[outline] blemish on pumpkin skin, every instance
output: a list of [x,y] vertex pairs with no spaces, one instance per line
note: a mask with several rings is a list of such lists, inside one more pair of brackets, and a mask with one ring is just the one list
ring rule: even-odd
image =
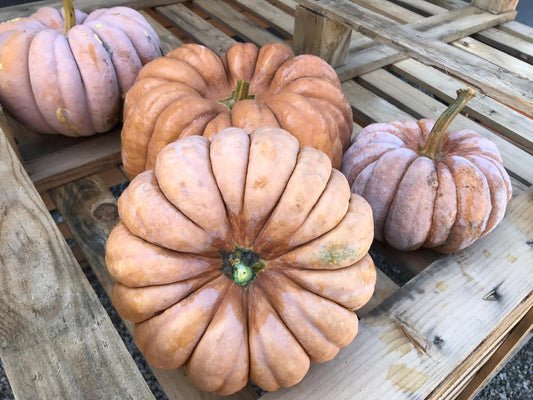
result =
[[269,181],[267,177],[263,176],[256,180],[253,185],[253,189],[257,189],[265,187],[266,185]]
[[405,364],[393,364],[388,368],[386,379],[399,388],[409,393],[413,393],[420,389],[428,380],[428,375],[422,372],[418,371],[414,368],[409,367]]
[[506,260],[510,263],[513,263],[517,261],[518,260],[517,257],[511,254],[509,254],[506,256]]
[[356,258],[356,253],[354,249],[348,246],[341,244],[333,243],[322,248],[318,256],[320,263],[337,265],[346,260],[352,258]]
[[484,254],[485,258],[490,258],[492,254],[487,250],[485,248],[483,251],[483,256]]
[[94,45],[90,44],[89,45],[88,50],[89,48],[89,54],[94,65],[95,70],[99,72],[100,70],[98,66],[98,61],[95,48]]

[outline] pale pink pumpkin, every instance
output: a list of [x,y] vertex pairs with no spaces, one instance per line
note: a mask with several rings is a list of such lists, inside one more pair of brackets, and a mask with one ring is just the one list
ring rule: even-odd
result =
[[510,180],[498,150],[494,143],[471,130],[447,132],[447,128],[452,120],[475,94],[469,89],[458,90],[458,98],[437,121],[426,119],[415,121],[409,120],[372,124],[363,129],[356,137],[343,158],[342,170],[348,179],[352,192],[363,196],[371,205],[374,218],[375,238],[386,243],[399,250],[414,250],[421,247],[433,248],[440,252],[449,253],[461,250],[488,233],[503,219],[507,203],[510,199],[512,191]]
[[109,130],[117,123],[121,107],[121,96],[129,90],[143,65],[161,55],[159,38],[153,29],[140,13],[130,8],[118,7],[97,10],[88,15],[78,10],[73,10],[72,1],[64,1],[67,13],[45,6],[28,18],[19,18],[0,24],[0,103],[21,123],[39,132],[54,134],[59,133],[69,136],[85,136]]

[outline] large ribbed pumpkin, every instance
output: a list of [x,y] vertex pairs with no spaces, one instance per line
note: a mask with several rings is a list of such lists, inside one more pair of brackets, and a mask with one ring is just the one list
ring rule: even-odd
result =
[[95,10],[89,16],[78,10],[74,11],[71,0],[65,0],[66,13],[49,7],[44,7],[28,18],[19,18],[0,24],[0,102],[17,120],[40,133],[62,134],[70,136],[84,136],[107,131],[117,123],[121,109],[121,95],[125,94],[133,84],[142,66],[160,55],[159,38],[153,29],[140,13],[130,8],[122,7]]
[[361,197],[352,193],[343,174],[332,168],[329,157],[312,147],[301,147],[293,136],[278,128],[262,127],[249,135],[242,129],[229,128],[214,136],[211,142],[203,136],[186,137],[170,144],[159,153],[154,170],[145,171],[136,177],[119,199],[119,213],[122,220],[109,235],[106,251],[107,268],[117,282],[112,293],[113,302],[119,314],[135,323],[135,343],[153,367],[171,369],[185,366],[187,375],[201,389],[226,394],[240,390],[250,379],[266,391],[294,385],[304,377],[311,362],[324,362],[331,359],[356,336],[358,323],[354,310],[363,306],[372,295],[376,278],[375,266],[367,252],[374,236],[370,205]]
[[502,219],[512,192],[511,184],[498,150],[494,143],[471,130],[448,132],[447,128],[469,99],[476,95],[469,89],[458,90],[458,98],[437,121],[425,119],[414,121],[410,120],[372,124],[363,129],[355,138],[350,148],[344,156],[342,169],[351,185],[352,192],[362,195],[372,205],[375,227],[375,237],[400,250],[412,250],[422,247],[432,248],[439,252],[448,253],[463,249],[492,230]]
[[340,83],[335,71],[324,60],[312,55],[302,55],[295,58],[291,49],[283,44],[268,44],[259,49],[251,43],[239,43],[231,46],[223,57],[219,57],[208,48],[195,44],[184,45],[143,67],[134,86],[126,97],[122,138],[122,159],[126,172],[132,177],[147,169],[153,168],[157,154],[164,146],[180,137],[202,135],[209,138],[215,133],[229,127],[239,127],[250,133],[259,126],[281,127],[295,136],[302,146],[312,146],[326,153],[332,160],[334,167],[340,168],[342,152],[348,148],[353,125],[351,109],[341,90]]

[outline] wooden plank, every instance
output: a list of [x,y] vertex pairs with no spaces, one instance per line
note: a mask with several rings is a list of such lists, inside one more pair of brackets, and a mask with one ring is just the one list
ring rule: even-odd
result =
[[[416,118],[431,118],[436,120],[447,106],[425,94],[407,83],[384,70],[377,70],[363,75],[359,79],[367,85],[372,88],[372,91],[397,104],[401,104],[404,110],[415,115]],[[521,177],[529,183],[533,183],[533,169],[529,166],[533,164],[533,156],[524,151],[488,129],[462,115],[458,115],[451,124],[449,130],[471,129],[493,141],[497,146],[501,154],[506,168],[517,176]]]
[[[425,19],[414,13],[403,13],[398,16],[404,22],[411,21],[405,26],[424,31],[427,36],[445,43],[451,42],[485,28],[502,22],[512,17],[510,14],[497,16],[487,13],[481,13],[465,15],[458,11],[452,11],[448,13],[442,13]],[[356,76],[407,58],[409,54],[384,44],[374,42],[373,46],[351,53],[344,66],[337,68],[337,72],[341,80],[346,80]],[[379,5],[381,13],[387,3],[393,3],[382,1]],[[476,8],[468,7],[469,13]]]
[[496,14],[499,13],[511,10],[515,10],[519,0],[472,0],[472,5]]
[[150,24],[154,29],[160,38],[161,46],[160,45],[163,55],[164,55],[183,44],[184,43],[180,40],[157,21],[145,11],[141,10],[140,12],[143,16]]
[[[532,248],[528,243],[533,234],[533,187],[512,201],[506,217],[494,231],[465,250],[438,260],[395,293],[380,306],[361,320],[358,336],[350,345],[340,351],[336,358],[326,364],[314,364],[305,378],[294,388],[265,394],[264,400],[294,399],[295,393],[300,397],[347,399],[357,396],[365,399],[402,399],[409,398],[442,399],[453,390],[455,382],[479,366],[476,361],[504,337],[515,322],[533,306],[533,279]],[[479,260],[483,260],[483,268],[479,268]],[[489,250],[490,256],[483,255]]]
[[275,29],[287,36],[292,36],[294,32],[294,18],[281,9],[264,0],[233,0],[233,2],[257,17],[267,22]]
[[530,63],[533,63],[533,42],[525,40],[510,33],[495,29],[487,29],[480,34],[475,36],[478,39],[492,46],[507,52],[517,57]]
[[497,350],[487,361],[463,390],[457,398],[457,400],[467,400],[474,397],[475,394],[481,390],[486,383],[493,377],[511,356],[515,351],[532,338],[533,326],[533,307],[512,330]]
[[22,161],[22,156],[20,152],[14,136],[13,132],[9,123],[6,116],[3,111],[3,108],[0,104],[0,129],[3,133],[7,139],[14,152],[18,158],[18,159]]
[[[93,175],[65,185],[50,191],[51,196],[72,231],[74,237],[81,248],[92,268],[107,294],[110,295],[114,282],[113,278],[108,274],[105,262],[105,244],[110,231],[118,221],[118,213],[117,202],[112,194],[98,177]],[[171,371],[152,369],[155,375],[169,399],[206,400],[223,398],[214,393],[204,392],[195,388],[186,376],[183,369]],[[251,386],[247,387],[235,395],[224,398],[235,400],[245,400],[256,399],[258,396]],[[132,333],[134,324],[124,319],[125,324]]]
[[[465,108],[465,112],[501,134],[507,137],[516,144],[527,151],[533,154],[533,119],[527,117],[498,102],[487,96],[477,96],[469,102]],[[451,102],[456,96],[456,90],[464,84],[444,73],[434,68],[427,66],[413,59],[409,59],[393,64],[391,67],[393,71],[400,74],[416,84],[429,91],[447,102]]]
[[533,80],[533,66],[517,58],[497,49],[482,42],[469,37],[465,37],[452,43],[452,45],[462,50],[481,58],[510,71],[515,74],[530,80]]
[[229,46],[231,46],[236,41],[219,30],[182,4],[178,4],[156,8],[156,11],[167,18],[174,26],[188,35],[194,40],[203,44],[211,49],[220,56],[224,54]]
[[485,93],[523,112],[533,114],[533,82],[502,70],[492,64],[432,38],[425,33],[421,33],[393,21],[378,14],[369,11],[347,0],[337,0],[326,3],[321,3],[316,0],[305,0],[304,5],[309,8],[315,9],[334,20],[344,23],[371,37],[402,48],[409,52],[415,58],[429,65],[434,65],[462,78],[478,87]]
[[295,18],[293,44],[293,49],[297,55],[304,54],[312,54],[320,57],[334,67],[339,66],[345,63],[348,52],[352,30],[341,24],[331,20],[321,15],[302,6],[298,6],[296,10]]
[[499,30],[509,33],[526,41],[533,42],[533,27],[520,23],[516,21],[511,21],[498,26]]
[[245,40],[253,42],[261,46],[268,43],[285,43],[282,39],[274,35],[252,22],[238,11],[234,8],[224,2],[215,0],[194,0],[193,4],[197,6],[206,12],[214,18],[237,33]]
[[37,399],[66,398],[126,398],[147,399],[154,398],[106,313],[82,272],[50,215],[4,135],[0,133],[0,212],[1,218],[0,241],[0,275],[2,320],[0,324],[0,353],[3,365],[15,397]]
[[268,1],[277,7],[290,14],[290,15],[294,15],[294,9],[295,11],[297,4],[298,6],[298,2],[294,0],[270,0]]
[[[159,6],[180,2],[185,0],[91,0],[75,1],[75,7],[86,12],[89,12],[101,8],[108,8],[118,6],[125,6],[138,9],[150,7]],[[4,21],[15,18],[28,16],[36,12],[40,8],[45,7],[50,7],[58,9],[62,8],[63,4],[62,1],[53,1],[48,0],[44,1],[37,1],[23,4],[4,7],[0,9],[0,21]]]
[[120,128],[108,133],[91,138],[85,140],[81,143],[35,159],[28,162],[26,165],[32,180],[39,191],[44,191],[50,189],[79,178],[99,171],[120,163]]

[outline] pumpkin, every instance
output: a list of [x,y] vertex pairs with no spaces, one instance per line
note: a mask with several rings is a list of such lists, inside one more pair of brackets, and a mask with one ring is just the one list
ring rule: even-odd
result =
[[186,373],[199,388],[225,395],[238,391],[251,379],[262,388],[269,391],[294,385],[304,377],[311,361],[324,362],[333,358],[341,347],[348,345],[357,333],[358,322],[354,310],[364,305],[372,295],[376,278],[375,266],[367,253],[373,237],[371,208],[363,198],[350,192],[349,185],[340,171],[332,169],[330,159],[322,152],[310,147],[300,148],[296,138],[277,127],[260,127],[249,136],[243,129],[229,128],[212,137],[212,142],[201,136],[189,136],[167,145],[159,154],[154,169],[143,172],[133,180],[117,202],[121,221],[112,231],[106,245],[107,268],[117,282],[112,291],[112,301],[120,315],[136,323],[134,333],[136,345],[154,368],[174,369],[185,366]]
[[159,38],[153,29],[140,13],[130,8],[122,7],[95,10],[89,15],[73,9],[72,0],[64,0],[64,7],[61,11],[45,6],[28,18],[19,18],[0,24],[0,103],[21,123],[41,133],[55,134],[59,133],[69,136],[85,136],[107,131],[117,123],[121,107],[121,94],[125,94],[133,84],[142,66],[160,55]]
[[418,121],[408,120],[367,125],[355,138],[351,146],[344,156],[342,170],[348,179],[352,191],[363,196],[372,206],[376,239],[387,243],[398,250],[413,250],[421,247],[432,248],[439,252],[448,253],[460,251],[491,231],[502,219],[512,192],[511,183],[498,150],[494,143],[471,130],[446,131],[452,120],[475,94],[471,89],[459,89],[456,101],[449,106],[437,121],[424,119]]
[[176,49],[143,67],[134,85],[125,98],[124,123],[122,134],[122,160],[127,174],[132,177],[147,169],[153,169],[158,152],[165,146],[178,138],[193,135],[202,135],[208,138],[227,127],[237,127],[245,130],[249,133],[261,126],[281,127],[295,136],[302,146],[312,146],[326,153],[332,160],[334,167],[340,168],[342,153],[349,146],[353,123],[351,109],[341,90],[340,82],[334,70],[324,60],[312,55],[303,55],[295,57],[291,49],[283,44],[267,44],[259,49],[252,43],[238,43],[231,46],[223,57],[219,57],[211,50],[201,45],[187,44]]

